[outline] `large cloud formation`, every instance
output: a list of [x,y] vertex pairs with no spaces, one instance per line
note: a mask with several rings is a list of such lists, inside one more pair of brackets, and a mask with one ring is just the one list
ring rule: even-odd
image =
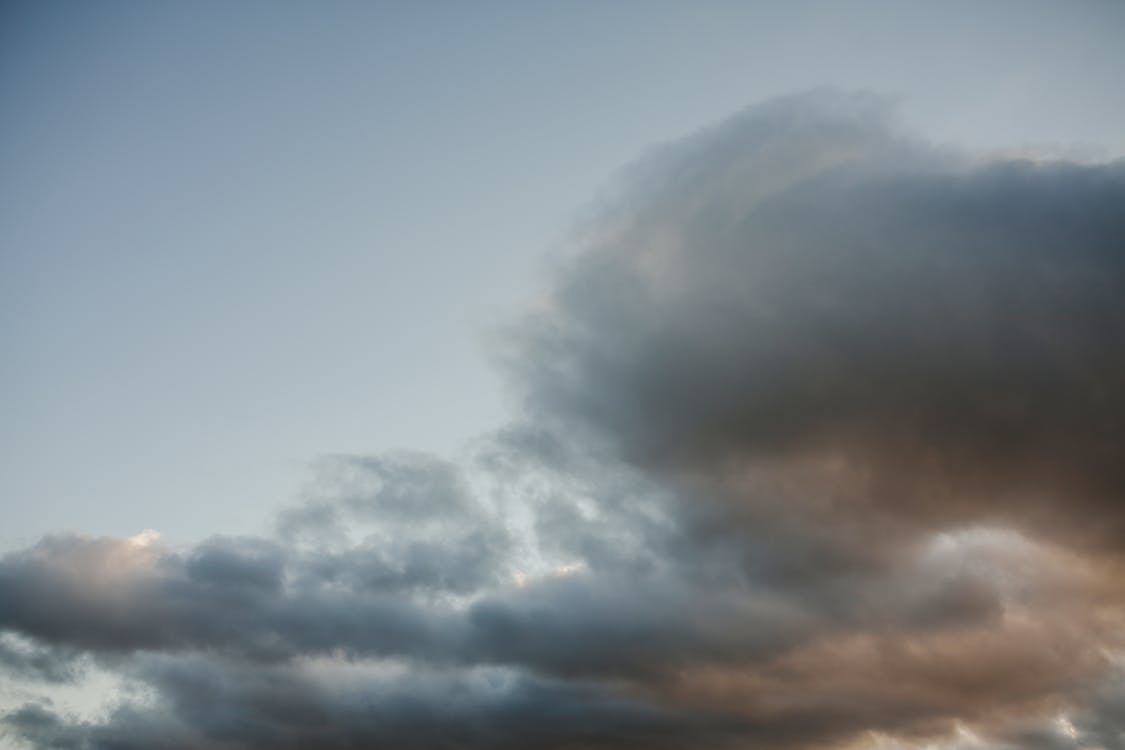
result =
[[577,235],[578,249],[556,272],[545,300],[503,337],[502,364],[520,397],[520,418],[487,439],[467,467],[427,456],[345,457],[328,462],[319,494],[282,513],[271,538],[214,538],[186,550],[167,549],[149,535],[117,540],[58,535],[0,559],[0,669],[17,679],[67,682],[88,668],[112,672],[131,687],[107,716],[77,719],[34,700],[5,717],[7,736],[40,748],[699,748],[1125,748],[1125,165],[985,160],[930,146],[896,128],[891,107],[879,97],[820,92],[769,102],[650,155],[626,173],[617,191]]

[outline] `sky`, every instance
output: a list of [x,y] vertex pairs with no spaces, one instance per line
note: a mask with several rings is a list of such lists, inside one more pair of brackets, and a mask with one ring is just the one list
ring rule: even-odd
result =
[[0,412],[0,746],[46,748],[792,748],[985,750],[1125,748],[1125,518],[1119,506],[1125,486],[1125,86],[1125,6],[1115,3],[715,3],[276,3],[6,2],[0,13]]

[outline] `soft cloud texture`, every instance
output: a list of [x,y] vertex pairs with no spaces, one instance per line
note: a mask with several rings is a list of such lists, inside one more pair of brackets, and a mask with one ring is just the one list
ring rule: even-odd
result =
[[521,417],[486,440],[467,467],[424,456],[345,457],[326,463],[318,495],[282,513],[271,538],[214,538],[187,550],[168,549],[149,536],[120,540],[58,535],[0,560],[0,628],[16,640],[0,642],[4,668],[65,680],[78,655],[148,691],[101,718],[80,721],[33,702],[6,717],[9,734],[39,747],[78,748],[599,748],[1125,748],[1122,551],[1125,472],[1125,166],[983,161],[926,145],[901,132],[886,101],[873,96],[820,92],[769,102],[656,152],[635,166],[578,235],[578,250],[559,267],[544,303],[504,334],[500,358],[520,397]]

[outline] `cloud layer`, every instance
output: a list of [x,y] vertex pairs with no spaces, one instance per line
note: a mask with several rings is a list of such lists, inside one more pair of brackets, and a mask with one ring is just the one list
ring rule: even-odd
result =
[[902,133],[887,102],[872,96],[822,92],[772,101],[654,152],[625,173],[617,191],[581,229],[544,302],[504,334],[501,365],[520,398],[520,417],[485,440],[469,466],[424,456],[346,457],[327,463],[318,495],[282,513],[270,538],[214,538],[182,551],[147,536],[112,540],[61,534],[0,559],[0,667],[22,680],[67,681],[91,663],[142,691],[102,718],[78,719],[32,701],[6,717],[7,733],[36,747],[79,748],[893,748],[1125,748],[1125,575],[1125,348],[1125,165],[987,161],[933,147]]

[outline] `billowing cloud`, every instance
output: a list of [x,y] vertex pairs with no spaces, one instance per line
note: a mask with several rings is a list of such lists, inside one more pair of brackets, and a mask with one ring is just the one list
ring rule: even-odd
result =
[[488,438],[465,467],[426,456],[343,457],[326,463],[318,492],[280,514],[275,535],[252,538],[216,537],[186,549],[169,549],[150,534],[122,540],[58,535],[0,559],[0,665],[13,674],[68,680],[86,659],[138,689],[103,717],[82,719],[32,701],[6,717],[8,735],[37,747],[752,748],[1125,748],[1125,560],[1125,349],[1125,164],[989,161],[929,146],[900,131],[888,104],[875,96],[820,92],[766,103],[654,153],[633,167],[578,237],[541,304],[504,334],[501,363],[519,397],[520,417]]

